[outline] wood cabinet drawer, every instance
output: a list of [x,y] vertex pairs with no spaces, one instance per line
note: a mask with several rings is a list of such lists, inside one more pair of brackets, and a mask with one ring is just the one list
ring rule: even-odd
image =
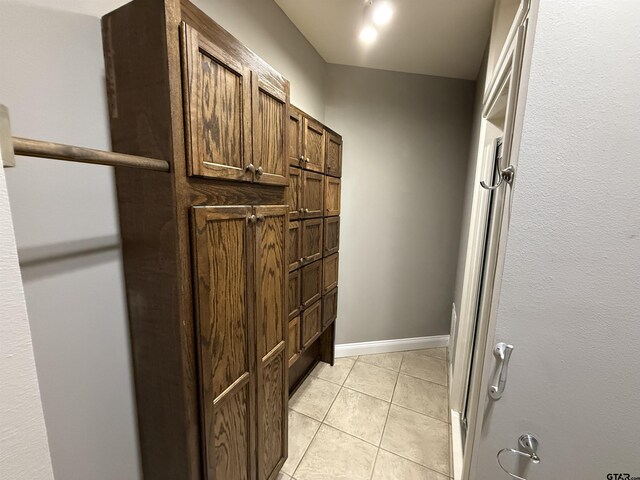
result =
[[316,301],[320,299],[322,292],[322,269],[323,261],[320,260],[305,266],[301,268],[301,305],[306,308]]
[[329,132],[325,132],[326,141],[325,164],[325,174],[337,177],[341,177],[342,167],[342,138],[338,135]]
[[301,345],[300,344],[301,340],[300,325],[300,316],[296,316],[296,317],[289,321],[288,338],[288,363],[289,367],[294,364],[299,357],[301,349]]
[[341,181],[340,179],[328,176],[325,176],[324,195],[324,209],[325,216],[338,216],[340,213]]
[[290,271],[294,270],[301,266],[302,261],[301,229],[300,221],[293,221],[289,223],[288,252],[287,251],[289,270]]
[[322,258],[323,240],[323,218],[313,219],[303,220],[301,223],[301,227],[302,263],[305,264],[311,263]]
[[339,254],[337,253],[323,259],[323,293],[326,294],[327,293],[338,285],[338,280]]
[[316,339],[321,334],[321,309],[322,303],[321,301],[317,301],[304,311],[301,316],[301,328],[302,348],[304,349]]
[[289,321],[299,315],[300,311],[301,301],[301,270],[297,270],[289,273],[289,277],[288,292],[288,315]]
[[322,309],[322,328],[323,330],[337,318],[337,308],[338,292],[338,288],[335,288],[323,296],[322,301],[323,304]]
[[323,256],[328,256],[338,252],[339,248],[340,217],[329,217],[324,219],[324,243]]
[[302,214],[303,218],[315,218],[323,216],[324,188],[324,180],[325,176],[317,173],[307,171],[303,171],[302,174]]

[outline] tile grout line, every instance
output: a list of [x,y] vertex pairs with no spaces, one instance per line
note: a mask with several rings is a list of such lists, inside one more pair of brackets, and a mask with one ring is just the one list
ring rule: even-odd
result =
[[[308,450],[315,439],[320,429],[323,425],[331,426],[324,423],[324,420],[328,414],[343,387],[342,384],[332,402],[325,414],[323,418],[320,422],[320,424],[318,428],[314,434],[311,440],[305,449],[293,473],[292,478],[294,477]],[[353,362],[353,363],[348,373],[343,382],[346,381],[357,360]],[[320,378],[319,376],[314,378]],[[317,419],[313,419],[317,421]],[[333,382],[328,382],[331,383]]]
[[429,467],[404,456],[398,453],[394,452],[393,452],[382,447],[380,447],[380,450],[382,450],[393,455],[395,455],[409,462],[419,466],[428,470],[431,472],[434,472],[446,478],[446,479],[450,478],[449,474],[446,474],[431,467]]

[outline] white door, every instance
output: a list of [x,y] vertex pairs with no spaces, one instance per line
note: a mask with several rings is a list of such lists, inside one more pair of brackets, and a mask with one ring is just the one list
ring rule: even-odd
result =
[[[538,437],[540,464],[506,451],[501,458],[506,469],[529,480],[591,479],[602,480],[640,477],[640,3],[636,0],[540,0],[518,156],[516,181],[509,204],[511,210],[509,232],[497,265],[497,287],[494,292],[469,478],[476,480],[510,479],[498,466],[496,454],[505,447],[517,449],[520,434],[531,433]],[[492,351],[498,341],[514,345],[504,393],[498,401],[486,394],[498,375]]]

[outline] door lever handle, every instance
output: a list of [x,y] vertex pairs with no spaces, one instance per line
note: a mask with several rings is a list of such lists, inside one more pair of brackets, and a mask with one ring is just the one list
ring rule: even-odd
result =
[[489,388],[489,394],[491,398],[495,400],[500,399],[504,391],[507,379],[508,365],[512,351],[514,347],[505,343],[501,342],[496,345],[493,352],[499,364],[500,371],[499,372],[498,385],[491,385]]

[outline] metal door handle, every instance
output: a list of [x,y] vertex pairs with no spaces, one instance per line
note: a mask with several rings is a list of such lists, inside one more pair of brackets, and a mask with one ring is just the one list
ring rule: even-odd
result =
[[309,209],[307,208],[305,208],[304,211],[305,213],[309,213]]
[[251,174],[255,174],[256,170],[255,171],[255,166],[251,163],[245,167],[245,171],[247,171],[251,173]]
[[253,224],[257,223],[256,222],[256,215],[252,215],[247,218],[248,223]]
[[497,344],[493,351],[494,355],[498,361],[500,368],[498,383],[497,385],[491,385],[489,389],[489,394],[492,399],[496,400],[501,398],[505,388],[507,377],[508,365],[512,351],[514,347],[502,342]]
[[264,172],[263,168],[261,166],[259,167],[258,167],[255,173],[259,176],[261,176]]
[[265,220],[265,216],[261,214],[258,214],[256,217],[257,221],[261,222]]

